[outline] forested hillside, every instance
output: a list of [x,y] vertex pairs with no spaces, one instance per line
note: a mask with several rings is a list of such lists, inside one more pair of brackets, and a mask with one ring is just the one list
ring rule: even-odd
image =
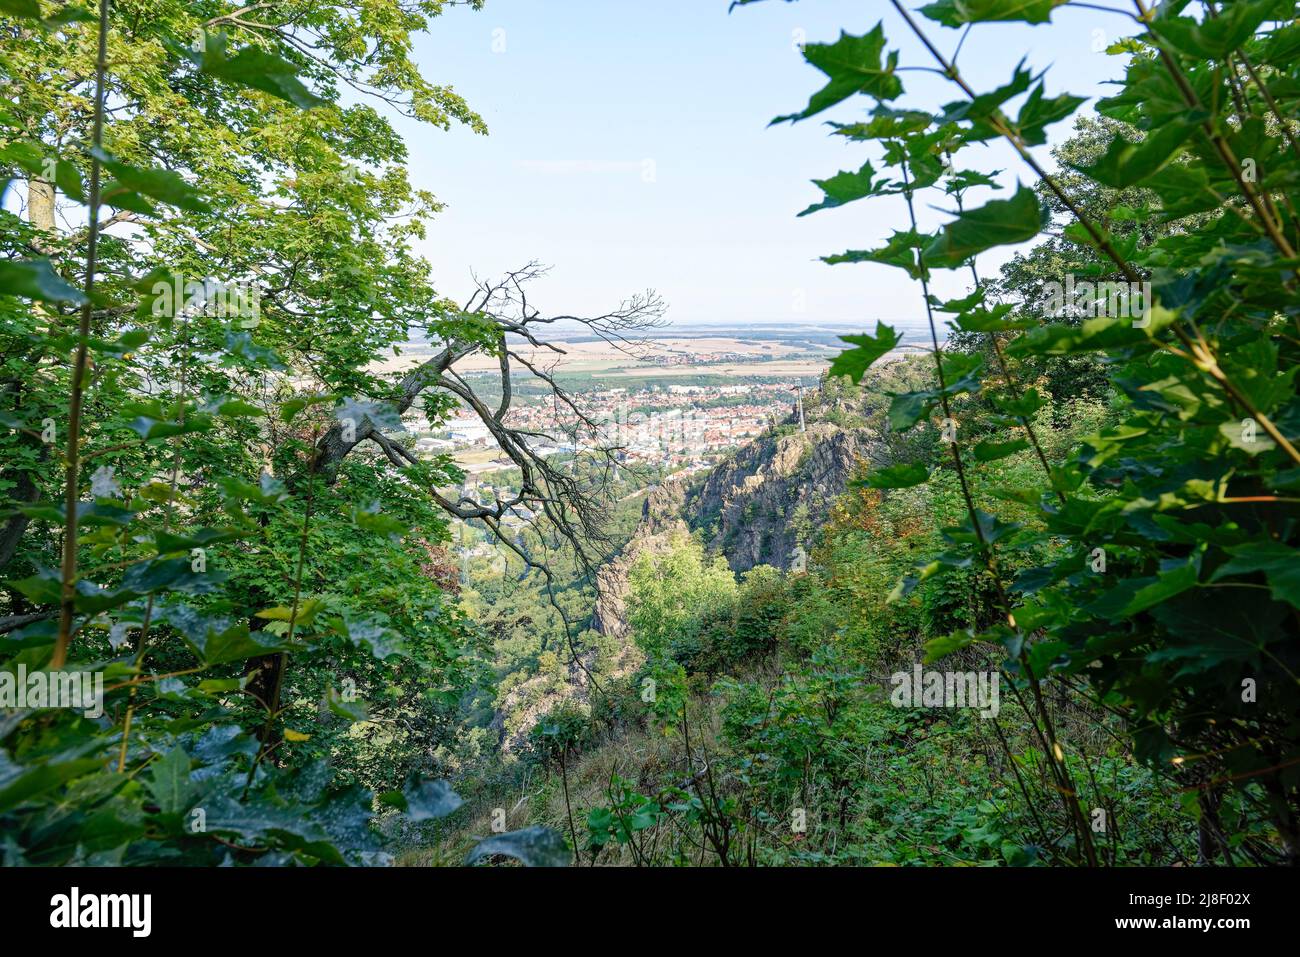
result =
[[[1115,84],[1100,101],[1068,93],[1068,70],[1045,75],[1009,54],[1005,84],[977,90],[952,49],[988,41],[985,25],[1052,22],[1063,0],[946,0],[875,4],[835,39],[799,44],[823,85],[771,104],[773,126],[823,121],[853,165],[815,180],[804,216],[833,217],[874,204],[901,212],[883,246],[825,250],[825,267],[863,275],[863,330],[761,435],[687,465],[601,418],[562,368],[575,334],[633,354],[670,316],[658,293],[633,289],[594,313],[539,298],[547,267],[524,261],[453,302],[418,249],[443,206],[415,184],[403,123],[488,135],[492,104],[470,103],[414,49],[446,17],[475,17],[484,3],[0,0],[0,563],[0,860],[5,865],[763,866],[768,865],[1263,866],[1300,864],[1300,296],[1300,22],[1294,0],[1169,1],[1101,9]],[[910,280],[921,340],[874,318],[869,277],[891,269]],[[419,431],[456,422],[480,435],[497,471],[479,473]],[[987,161],[994,143],[1018,163],[1014,188]],[[541,396],[556,427],[541,431],[527,407]],[[737,0],[734,19],[764,14]]]

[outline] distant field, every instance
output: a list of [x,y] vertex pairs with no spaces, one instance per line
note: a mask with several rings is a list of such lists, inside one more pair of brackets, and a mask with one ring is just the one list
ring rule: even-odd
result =
[[646,364],[611,368],[599,377],[644,377],[651,375],[656,378],[672,378],[699,375],[703,370],[710,374],[730,378],[757,377],[814,377],[819,375],[830,365],[829,355],[826,360],[812,359],[794,359],[747,363],[726,363],[663,367]]
[[[752,337],[681,332],[648,341],[639,348],[621,348],[601,340],[559,337],[555,344],[563,353],[514,342],[511,347],[523,358],[573,392],[621,386],[637,390],[664,380],[693,385],[724,385],[763,379],[788,379],[817,380],[844,345],[823,329],[800,331],[761,332]],[[404,346],[402,355],[378,362],[375,370],[391,373],[409,371],[437,351],[421,342]],[[455,369],[463,375],[492,378],[499,368],[496,358],[485,355],[473,355],[456,364]],[[522,396],[546,391],[544,384],[515,363],[514,380]],[[911,340],[885,358],[890,360],[920,347]],[[688,357],[689,364],[661,364],[670,357]],[[710,356],[735,356],[732,360],[710,361]],[[484,394],[492,393],[492,385],[484,384]]]
[[[727,377],[818,375],[839,350],[831,346],[806,340],[794,343],[771,339],[747,339],[717,336],[713,337],[656,339],[637,349],[624,349],[603,341],[568,341],[557,344],[564,354],[523,344],[513,347],[529,362],[541,369],[562,369],[564,373],[622,377],[651,375],[675,378],[703,373]],[[379,365],[384,372],[406,371],[423,361],[436,350],[424,345],[410,345],[402,355],[383,360]],[[491,356],[475,355],[457,363],[455,368],[462,373],[488,372],[497,370],[497,360]],[[756,361],[708,362],[709,354],[751,357]],[[688,365],[661,365],[664,359],[683,356],[702,358]]]

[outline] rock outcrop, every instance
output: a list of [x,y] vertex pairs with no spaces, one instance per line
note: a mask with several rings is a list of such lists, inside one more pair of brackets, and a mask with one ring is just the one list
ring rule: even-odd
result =
[[687,533],[689,529],[683,517],[687,489],[683,481],[671,480],[648,490],[642,509],[642,517],[632,537],[619,555],[597,571],[597,596],[591,627],[602,634],[621,637],[627,633],[626,604],[629,571],[639,556],[647,551],[662,547],[674,533]]
[[860,457],[869,451],[864,437],[829,424],[817,424],[802,432],[762,438],[740,450],[733,458],[711,471],[702,487],[687,501],[687,522],[694,528],[703,528],[711,547],[724,555],[735,572],[742,572],[764,563],[787,571],[800,561],[800,549],[810,543],[812,533],[823,523],[835,498],[843,492]]
[[755,440],[709,472],[700,485],[674,479],[650,490],[644,503],[641,523],[621,554],[597,573],[598,594],[592,627],[603,634],[621,637],[627,633],[626,602],[629,569],[644,552],[664,547],[675,533],[701,532],[712,551],[723,554],[734,571],[743,572],[763,563],[785,570],[797,567],[816,530],[823,524],[835,499],[844,491],[860,460],[876,451],[876,441],[867,432],[843,429],[829,423],[811,424],[806,432],[794,431],[789,422],[781,432]]

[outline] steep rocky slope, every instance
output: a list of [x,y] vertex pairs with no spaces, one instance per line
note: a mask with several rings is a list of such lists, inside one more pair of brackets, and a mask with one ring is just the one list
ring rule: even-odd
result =
[[880,443],[866,430],[842,428],[829,422],[810,422],[805,433],[790,422],[740,449],[735,455],[696,480],[673,479],[651,490],[645,501],[641,523],[623,553],[598,574],[598,599],[592,627],[604,634],[622,636],[626,631],[625,599],[628,586],[628,570],[643,552],[663,547],[675,531],[698,531],[712,550],[723,555],[738,574],[763,563],[786,570],[796,565],[862,459],[877,455]]
[[[642,555],[666,550],[675,536],[695,533],[738,574],[764,564],[787,570],[797,567],[828,517],[831,507],[864,461],[887,465],[892,456],[882,429],[888,387],[856,388],[839,379],[806,396],[806,431],[794,414],[703,475],[668,480],[646,491],[638,524],[621,553],[597,572],[597,596],[589,627],[616,640],[612,658],[601,663],[602,672],[615,677],[633,673],[644,657],[628,635],[626,602],[631,568]],[[553,666],[512,687],[503,698],[495,728],[501,735],[505,751],[518,749],[535,720],[560,701],[586,702],[589,688],[586,673],[561,652]]]
[[763,437],[740,450],[734,457],[709,472],[702,486],[686,498],[685,519],[692,528],[703,528],[711,547],[724,555],[735,572],[743,572],[761,563],[788,570],[799,558],[799,549],[809,544],[811,532],[822,524],[835,498],[842,493],[860,457],[869,453],[868,440],[859,433],[826,423],[810,425],[807,432]]

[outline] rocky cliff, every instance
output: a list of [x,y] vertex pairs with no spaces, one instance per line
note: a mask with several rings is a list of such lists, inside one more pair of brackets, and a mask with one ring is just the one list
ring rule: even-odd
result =
[[762,563],[787,570],[800,561],[801,549],[811,544],[811,536],[824,521],[835,498],[842,493],[860,457],[868,452],[863,435],[828,424],[809,425],[808,431],[763,437],[740,450],[734,457],[709,472],[703,484],[685,503],[685,519],[692,528],[703,528],[711,547],[725,556],[734,571],[742,572]]
[[763,563],[786,570],[798,565],[816,530],[823,524],[835,499],[843,492],[859,461],[875,452],[876,441],[866,431],[845,429],[826,422],[812,424],[802,433],[791,423],[750,443],[699,481],[673,480],[656,487],[647,495],[640,525],[621,555],[598,573],[598,597],[592,627],[605,634],[621,636],[627,631],[625,601],[630,566],[646,551],[664,547],[674,532],[700,531],[711,550],[724,555],[734,571],[743,572]]

